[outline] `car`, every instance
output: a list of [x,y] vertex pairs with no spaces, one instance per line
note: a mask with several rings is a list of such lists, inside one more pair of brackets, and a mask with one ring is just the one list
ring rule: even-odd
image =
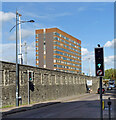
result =
[[[105,90],[106,89],[102,88],[102,94],[104,94]],[[98,94],[100,94],[100,88],[98,88]]]
[[109,80],[109,84],[108,82],[109,85],[107,85],[113,89],[115,86],[115,80]]
[[112,90],[112,87],[108,86],[107,89],[108,90]]

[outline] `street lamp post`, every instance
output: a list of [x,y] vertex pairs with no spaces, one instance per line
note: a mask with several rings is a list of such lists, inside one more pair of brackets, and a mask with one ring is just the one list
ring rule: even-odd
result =
[[18,48],[17,35],[17,18],[18,12],[16,10],[16,106],[19,106],[19,99],[18,101],[19,95],[19,83],[18,70]]
[[20,25],[21,18],[20,17],[23,15],[19,14],[19,37],[20,45],[19,44],[20,48],[20,52],[18,58],[19,56],[19,63],[22,64],[23,64],[23,58],[21,50],[22,46],[21,41],[21,23]]
[[13,28],[15,28],[16,26],[16,106],[19,106],[19,73],[18,60],[18,45],[17,34],[17,25],[22,24],[20,23],[31,22],[36,22],[34,20],[26,21],[19,21],[21,22],[17,23],[17,16],[19,15],[17,9],[16,11],[16,25],[14,26],[13,27],[10,31],[11,32]]

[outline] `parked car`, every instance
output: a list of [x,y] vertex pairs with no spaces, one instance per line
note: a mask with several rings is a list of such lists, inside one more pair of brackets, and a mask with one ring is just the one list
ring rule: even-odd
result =
[[109,80],[109,84],[108,82],[109,85],[108,86],[112,88],[116,87],[115,86],[115,80]]
[[[104,94],[105,90],[106,89],[102,88],[102,94]],[[100,94],[100,88],[98,88],[98,94]]]

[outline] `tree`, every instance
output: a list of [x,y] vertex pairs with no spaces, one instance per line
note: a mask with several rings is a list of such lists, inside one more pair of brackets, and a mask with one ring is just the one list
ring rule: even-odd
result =
[[105,70],[105,76],[102,78],[106,79],[109,79],[116,80],[116,69],[114,69],[110,68],[112,69]]

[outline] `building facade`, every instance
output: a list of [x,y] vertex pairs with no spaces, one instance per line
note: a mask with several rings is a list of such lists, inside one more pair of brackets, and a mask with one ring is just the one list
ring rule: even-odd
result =
[[49,28],[47,29],[40,29],[35,31],[36,35],[36,66],[42,68],[47,68],[49,69],[62,71],[66,72],[77,73],[81,73],[81,41],[78,39],[57,28]]

